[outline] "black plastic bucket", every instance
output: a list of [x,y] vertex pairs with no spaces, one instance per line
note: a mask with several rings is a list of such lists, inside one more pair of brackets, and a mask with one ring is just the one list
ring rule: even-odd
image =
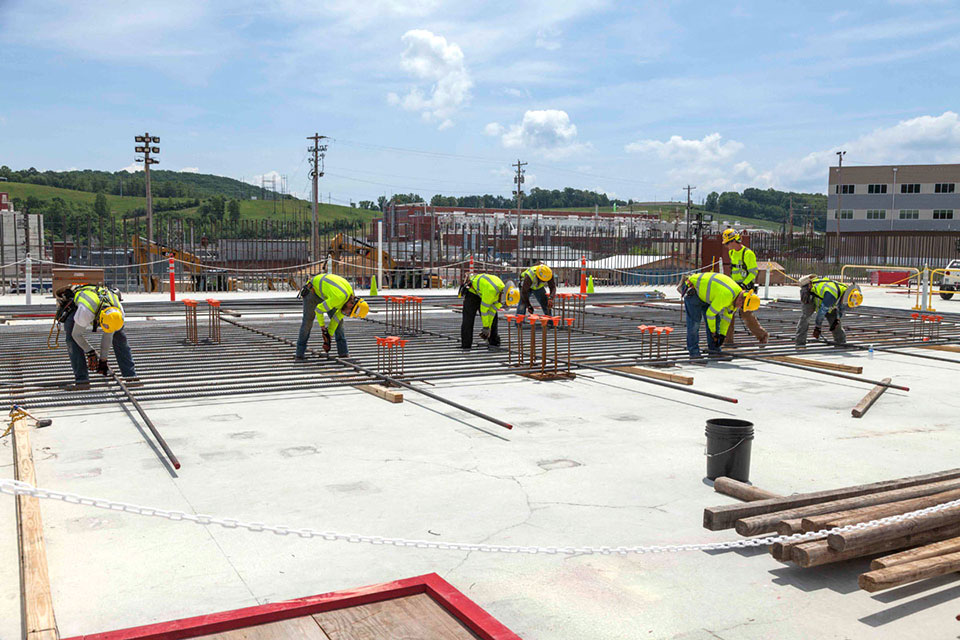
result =
[[743,482],[749,482],[749,476],[752,442],[754,435],[753,423],[743,420],[727,418],[715,418],[706,420],[706,435],[707,479],[712,480],[724,476]]

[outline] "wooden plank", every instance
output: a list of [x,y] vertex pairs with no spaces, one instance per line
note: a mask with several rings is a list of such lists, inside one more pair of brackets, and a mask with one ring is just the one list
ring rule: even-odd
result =
[[876,559],[872,561],[870,566],[871,570],[882,569],[923,559],[960,552],[960,536],[944,540]]
[[314,614],[314,618],[331,640],[390,640],[394,639],[415,640],[476,640],[477,636],[455,619],[425,593],[371,604]]
[[858,581],[860,588],[869,592],[874,592],[949,573],[960,571],[960,553],[953,553],[945,555],[917,560],[916,561],[876,570],[861,574]]
[[689,385],[693,385],[694,381],[693,377],[684,375],[649,369],[631,366],[610,367],[618,371],[625,372],[650,378],[672,382],[678,384]]
[[836,551],[831,548],[826,540],[818,540],[797,545],[793,548],[791,559],[801,567],[805,568],[843,561],[863,556],[879,554],[915,546],[927,544],[948,538],[955,537],[960,533],[960,524],[952,525],[888,540],[872,545],[850,549],[843,551]]
[[960,488],[952,490],[920,497],[850,510],[807,517],[802,519],[801,531],[816,531],[869,521],[930,507],[947,502],[960,499]]
[[884,392],[889,388],[884,385],[892,382],[890,377],[882,379],[883,384],[877,385],[869,392],[864,397],[851,411],[852,416],[856,418],[861,418]]
[[855,374],[862,374],[863,370],[863,366],[855,366],[790,356],[772,356],[766,359],[817,368]]
[[836,551],[842,551],[862,547],[867,547],[875,543],[937,528],[956,524],[960,525],[960,506],[955,506],[922,515],[918,515],[906,520],[869,528],[828,535],[827,540],[830,548]]
[[731,478],[725,477],[718,477],[714,482],[714,490],[719,493],[733,497],[746,502],[779,497],[779,495]]
[[312,616],[289,619],[208,635],[200,637],[209,640],[330,640],[330,638],[323,630]]
[[829,513],[852,510],[930,495],[960,488],[960,480],[952,480],[936,483],[932,483],[890,491],[879,492],[840,500],[818,503],[788,510],[754,516],[738,520],[735,525],[738,533],[745,536],[757,535],[774,531],[782,521]]
[[919,348],[934,350],[944,351],[956,353],[960,353],[960,346],[956,345],[924,345]]
[[[16,500],[21,588],[21,598],[23,607],[25,640],[56,640],[59,636],[55,620],[42,527],[39,499],[31,496],[17,496]],[[36,476],[28,430],[24,418],[15,418],[13,422],[13,432],[15,478],[36,487]]]
[[392,403],[399,403],[403,402],[403,392],[395,390],[382,385],[372,384],[366,385],[355,385],[354,388],[373,395]]
[[884,491],[921,485],[934,482],[960,478],[960,469],[952,469],[944,471],[854,486],[831,490],[789,495],[781,498],[774,498],[741,504],[726,505],[704,508],[703,525],[708,530],[719,530],[733,527],[737,520],[751,516],[785,510],[803,506]]

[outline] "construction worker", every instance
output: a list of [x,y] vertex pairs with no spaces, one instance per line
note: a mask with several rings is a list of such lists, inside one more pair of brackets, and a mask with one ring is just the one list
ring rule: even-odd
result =
[[497,312],[503,306],[515,306],[519,301],[520,293],[511,280],[505,283],[497,276],[490,274],[478,274],[469,278],[460,286],[459,295],[463,298],[461,332],[461,349],[470,349],[472,345],[475,319],[476,314],[480,312],[482,327],[480,334],[481,339],[486,340],[491,351],[499,349],[500,342]]
[[[528,309],[533,309],[530,299],[531,293],[535,296],[543,313],[548,315],[552,308],[557,289],[551,268],[543,263],[529,267],[521,275],[520,300],[517,310],[517,315],[525,315]],[[549,295],[543,290],[549,286]]]
[[678,288],[684,302],[687,324],[687,349],[691,358],[701,358],[699,333],[701,321],[706,321],[708,350],[710,355],[719,354],[735,310],[756,311],[760,305],[760,298],[750,289],[744,290],[729,276],[720,273],[704,272],[686,277]]
[[[756,279],[758,275],[758,269],[756,256],[754,252],[743,244],[740,233],[731,228],[723,231],[721,239],[723,245],[727,247],[731,265],[731,278],[744,290],[752,290],[755,294],[757,290]],[[745,325],[754,337],[762,344],[767,344],[769,333],[761,326],[754,313],[741,310],[740,315]],[[727,334],[727,339],[732,346],[734,340],[734,321],[731,321]]]
[[[67,386],[66,390],[76,391],[90,389],[89,372],[94,371],[105,375],[109,373],[108,360],[111,344],[115,351],[116,359],[127,386],[140,386],[130,348],[124,330],[124,314],[119,295],[106,287],[88,284],[77,287],[65,287],[56,293],[59,307],[57,317],[62,318],[70,361],[75,380],[74,384]],[[83,335],[87,329],[102,331],[99,355]]]
[[354,318],[365,318],[369,311],[369,304],[364,300],[355,296],[352,285],[343,277],[333,274],[320,274],[313,277],[301,290],[300,295],[303,299],[303,313],[295,357],[297,361],[305,361],[305,354],[314,319],[322,326],[323,350],[328,353],[331,348],[331,331],[335,337],[338,356],[342,358],[350,357],[342,323],[345,315]]
[[803,347],[806,343],[810,317],[816,312],[815,326],[812,334],[815,340],[821,339],[823,319],[829,320],[829,328],[837,345],[844,345],[846,341],[845,333],[841,325],[841,318],[846,308],[854,308],[862,304],[863,296],[857,284],[848,285],[823,277],[810,274],[800,279],[802,311],[797,327],[795,339],[796,346]]

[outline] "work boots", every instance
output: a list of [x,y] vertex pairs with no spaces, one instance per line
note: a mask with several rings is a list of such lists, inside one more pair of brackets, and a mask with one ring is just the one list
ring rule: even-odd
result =
[[85,391],[91,389],[91,385],[89,381],[82,381],[64,385],[60,388],[64,391],[72,392],[73,391]]

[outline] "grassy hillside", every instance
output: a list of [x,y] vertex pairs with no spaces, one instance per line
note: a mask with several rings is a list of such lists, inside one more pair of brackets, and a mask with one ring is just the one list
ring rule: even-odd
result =
[[[709,212],[698,206],[692,206],[691,211],[691,217],[698,211],[702,211],[705,215],[712,213],[714,221],[726,220],[738,224],[739,226],[752,227],[777,231],[781,228],[780,223],[773,221],[746,217],[737,215],[732,216]],[[679,203],[675,205],[658,204],[654,205],[633,205],[634,213],[645,211],[652,214],[658,214],[662,219],[673,220],[677,211],[682,219],[685,214],[685,205]],[[575,208],[560,209],[566,211],[574,211],[592,213],[595,208],[589,207]],[[616,213],[626,213],[630,211],[630,206],[619,206]],[[600,207],[599,211],[603,213],[613,213],[613,207]],[[795,224],[795,231],[799,232],[803,229]]]
[[[92,207],[96,198],[95,193],[33,184],[10,182],[0,182],[0,192],[8,192],[11,199],[18,198],[26,202],[28,198],[33,197],[43,201],[50,201],[57,197],[69,204],[84,204]],[[292,199],[280,202],[253,200],[239,200],[241,219],[274,218],[282,220],[292,220],[297,212],[311,212],[311,203],[302,200]],[[337,219],[358,220],[369,220],[377,216],[378,212],[328,204],[319,204],[318,213],[321,222],[329,222]],[[146,197],[106,195],[111,211],[114,215],[122,215],[146,206]],[[190,217],[197,214],[196,206],[173,212],[176,217]],[[189,198],[155,198],[153,203],[181,202]]]

